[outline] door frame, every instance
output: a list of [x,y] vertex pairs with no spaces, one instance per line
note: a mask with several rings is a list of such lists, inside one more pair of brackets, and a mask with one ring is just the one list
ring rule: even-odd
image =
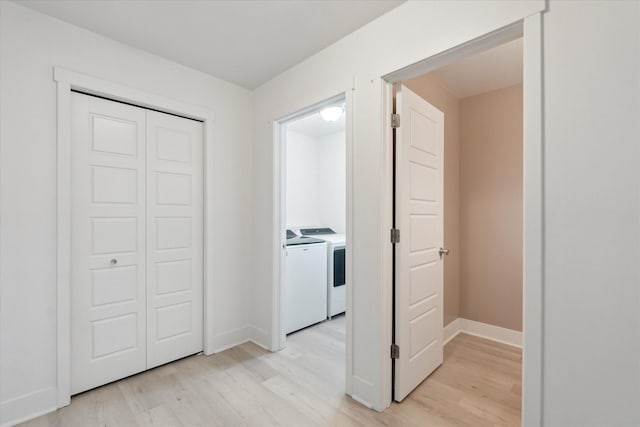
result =
[[286,242],[286,135],[283,131],[283,126],[290,121],[343,99],[345,103],[346,194],[346,239],[345,250],[346,275],[345,332],[345,392],[351,395],[352,357],[353,340],[352,309],[353,257],[353,136],[353,87],[305,107],[285,114],[273,120],[273,192],[274,196],[273,209],[273,240],[275,244],[273,250],[273,283],[277,285],[273,287],[271,317],[272,323],[271,338],[271,351],[278,351],[286,347],[286,334],[284,330],[284,311],[281,304],[284,299],[285,271],[285,258],[283,254]]
[[70,288],[71,253],[70,249],[71,231],[71,91],[74,90],[138,106],[198,120],[203,122],[204,139],[203,144],[204,215],[203,224],[203,351],[206,355],[212,354],[214,349],[213,332],[213,285],[211,279],[213,275],[213,258],[208,242],[212,241],[213,219],[208,213],[213,212],[213,187],[210,182],[213,169],[213,152],[215,115],[213,111],[197,106],[186,104],[168,98],[58,67],[53,67],[53,76],[57,89],[57,138],[56,251],[56,287],[57,291],[56,342],[57,404],[59,408],[70,404],[71,393]]
[[[393,85],[436,69],[457,60],[521,37],[523,38],[523,338],[522,393],[522,425],[540,425],[542,414],[543,359],[543,340],[544,334],[543,311],[544,282],[543,243],[544,219],[543,214],[544,180],[543,167],[544,138],[543,131],[542,17],[540,11],[520,21],[390,73],[382,77],[382,122],[387,124],[383,136],[383,161],[386,184],[383,189],[387,206],[392,206],[393,196],[392,174],[393,170],[393,134],[389,118],[393,108]],[[383,245],[383,259],[390,260],[384,280],[386,306],[391,304],[393,291],[393,266],[392,245]],[[391,402],[392,378],[392,358],[384,368],[383,391]],[[390,347],[394,320],[390,309],[384,332],[385,340]],[[382,224],[384,233],[393,227],[392,209],[385,209]]]

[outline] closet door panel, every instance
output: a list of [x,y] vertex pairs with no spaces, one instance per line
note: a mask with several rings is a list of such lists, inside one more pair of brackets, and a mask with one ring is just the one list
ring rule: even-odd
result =
[[203,206],[202,123],[162,113],[147,111],[147,219],[148,223],[147,244],[147,320],[148,324],[147,345],[147,367],[149,368],[202,351],[203,318]]
[[75,394],[141,371],[146,368],[146,344],[145,243],[145,156],[146,150],[145,109],[134,107],[73,92],[72,98],[71,235],[71,391]]

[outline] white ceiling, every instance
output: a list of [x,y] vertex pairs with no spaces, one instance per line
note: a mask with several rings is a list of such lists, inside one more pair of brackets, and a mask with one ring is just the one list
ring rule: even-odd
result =
[[296,64],[401,4],[405,0],[307,0],[303,1],[283,0],[164,0],[15,0],[15,2],[70,23],[251,89],[255,88]]
[[[317,111],[301,118],[287,123],[287,130],[289,130],[303,134],[313,138],[319,138],[333,134],[345,130],[345,116],[344,112],[335,122],[328,122],[321,118],[319,111]],[[335,105],[343,106],[343,101]]]
[[522,39],[518,39],[513,41],[458,61],[436,70],[432,73],[449,92],[460,99],[515,85],[523,82]]

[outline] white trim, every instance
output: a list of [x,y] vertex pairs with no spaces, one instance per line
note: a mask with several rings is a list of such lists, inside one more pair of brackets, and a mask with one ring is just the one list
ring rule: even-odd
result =
[[393,335],[392,329],[394,308],[393,303],[393,246],[390,242],[389,235],[390,230],[393,226],[393,213],[394,209],[393,202],[394,189],[393,184],[393,131],[390,125],[390,117],[393,111],[393,85],[382,78],[377,81],[380,87],[382,102],[381,108],[382,112],[382,119],[380,123],[380,132],[382,140],[381,155],[381,180],[380,184],[381,194],[380,200],[381,222],[380,238],[382,242],[380,256],[382,260],[389,260],[379,264],[381,281],[380,294],[380,307],[381,311],[379,319],[380,323],[379,328],[382,333],[380,344],[381,364],[380,368],[381,374],[381,390],[374,409],[382,411],[391,404],[393,385],[393,360],[388,357]]
[[185,103],[169,98],[140,90],[131,87],[108,81],[95,77],[58,67],[54,67],[54,80],[59,83],[63,82],[70,85],[72,89],[77,90],[118,101],[132,103],[138,106],[146,108],[157,109],[169,113],[179,115],[206,122],[212,125],[215,119],[215,113],[207,108]]
[[522,37],[522,26],[517,22],[469,41],[449,50],[442,52],[398,70],[384,76],[385,80],[396,83],[430,72],[462,59],[490,49],[499,45]]
[[353,400],[370,409],[373,409],[372,405],[368,402],[362,399],[356,395],[352,393],[351,397]]
[[354,89],[345,91],[345,108],[346,166],[346,242],[352,242],[345,246],[346,282],[351,285],[346,286],[345,307],[345,337],[346,341],[345,352],[345,393],[352,396],[354,367],[353,364],[353,344],[354,340],[353,331],[353,313],[352,309],[353,305],[353,241],[354,231],[353,208],[353,196],[354,192],[353,187],[353,95]]
[[367,407],[372,409],[377,410],[374,404],[367,400],[364,396],[371,395],[371,391],[374,387],[372,383],[362,378],[357,375],[353,375],[351,379],[351,385],[352,389],[350,395],[353,399]]
[[268,345],[264,344],[266,333],[261,329],[250,326],[247,326],[238,328],[231,331],[216,335],[214,338],[215,342],[213,346],[213,350],[212,354],[216,354],[243,344],[249,342],[250,342],[267,351],[271,351]]
[[459,318],[460,331],[469,334],[520,348],[522,348],[522,332],[501,327],[480,322],[474,321],[469,319]]
[[544,195],[543,126],[543,79],[542,12],[524,18],[523,65],[523,110],[524,116],[523,143],[523,234],[523,330],[524,334],[523,349],[522,406],[522,426],[541,426],[543,413],[542,395],[543,385],[543,346],[544,340],[543,317],[544,304],[543,299],[543,270]]
[[443,332],[443,347],[454,338],[461,332],[461,327],[460,318],[457,318],[444,327]]
[[249,340],[259,346],[267,350],[272,351],[269,336],[266,331],[262,329],[255,326],[250,326],[249,333]]
[[261,347],[267,349],[271,351],[271,347],[267,344],[268,340],[268,336],[267,332],[257,327],[253,326],[250,332],[250,340]]
[[251,328],[249,325],[244,327],[238,328],[218,334],[213,337],[213,349],[212,353],[218,353],[244,343],[250,341]]
[[516,347],[522,348],[522,332],[501,327],[484,323],[462,318],[458,318],[444,328],[444,334],[443,343],[445,345],[453,339],[460,333],[464,333]]
[[55,387],[50,387],[39,390],[0,403],[0,426],[5,427],[12,426],[35,418],[57,409],[57,391]]
[[287,225],[283,223],[286,204],[286,168],[281,167],[286,163],[286,133],[281,133],[282,125],[278,122],[273,122],[274,153],[273,158],[274,187],[273,194],[273,241],[275,245],[273,253],[273,275],[272,306],[271,351],[278,351],[286,347],[286,335],[284,329],[284,315],[281,302],[284,298],[283,289],[285,266],[285,258],[282,253],[286,249],[282,246],[287,239],[283,228]]
[[207,213],[213,212],[214,195],[212,182],[214,133],[213,128],[215,117],[213,111],[197,106],[182,103],[159,95],[153,94],[58,67],[54,67],[54,79],[57,83],[57,123],[58,127],[57,142],[58,151],[57,162],[57,351],[57,408],[70,404],[70,228],[71,197],[70,174],[70,149],[71,145],[70,130],[71,115],[70,110],[70,90],[75,89],[83,92],[187,117],[202,121],[204,129],[204,241],[203,310],[203,352],[207,355],[212,354],[216,338],[213,334],[214,329],[213,306],[214,301],[213,276],[214,261],[208,242],[213,242],[214,218]]
[[[57,381],[57,407],[62,407],[70,404],[70,377],[71,373],[70,358],[70,285],[71,251],[70,243],[71,227],[71,138],[70,123],[71,87],[68,81],[58,80],[57,85],[57,200],[56,212],[57,218],[56,241],[56,250],[57,274],[56,278],[57,294],[57,317],[56,321],[57,341],[56,367]],[[64,377],[68,380],[60,380]]]

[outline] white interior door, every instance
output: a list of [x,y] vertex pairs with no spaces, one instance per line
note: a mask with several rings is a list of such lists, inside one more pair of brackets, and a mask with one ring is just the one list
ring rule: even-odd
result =
[[396,93],[396,112],[400,114],[400,127],[396,129],[396,200],[395,204],[396,226],[400,231],[400,242],[396,245],[395,294],[395,342],[399,347],[399,358],[395,359],[394,397],[398,402],[403,399],[443,362],[443,263],[439,254],[443,241],[443,132],[444,114],[402,85]]
[[147,284],[147,319],[148,323],[147,346],[147,369],[155,366],[202,351],[203,321],[203,177],[202,153],[203,127],[201,122],[147,110],[147,219],[149,226],[147,237],[147,261],[148,265]]
[[145,110],[130,106],[72,92],[72,151],[71,180],[72,184],[71,243],[72,260],[71,271],[71,393],[75,394],[97,386],[144,370],[146,365],[145,232]]

